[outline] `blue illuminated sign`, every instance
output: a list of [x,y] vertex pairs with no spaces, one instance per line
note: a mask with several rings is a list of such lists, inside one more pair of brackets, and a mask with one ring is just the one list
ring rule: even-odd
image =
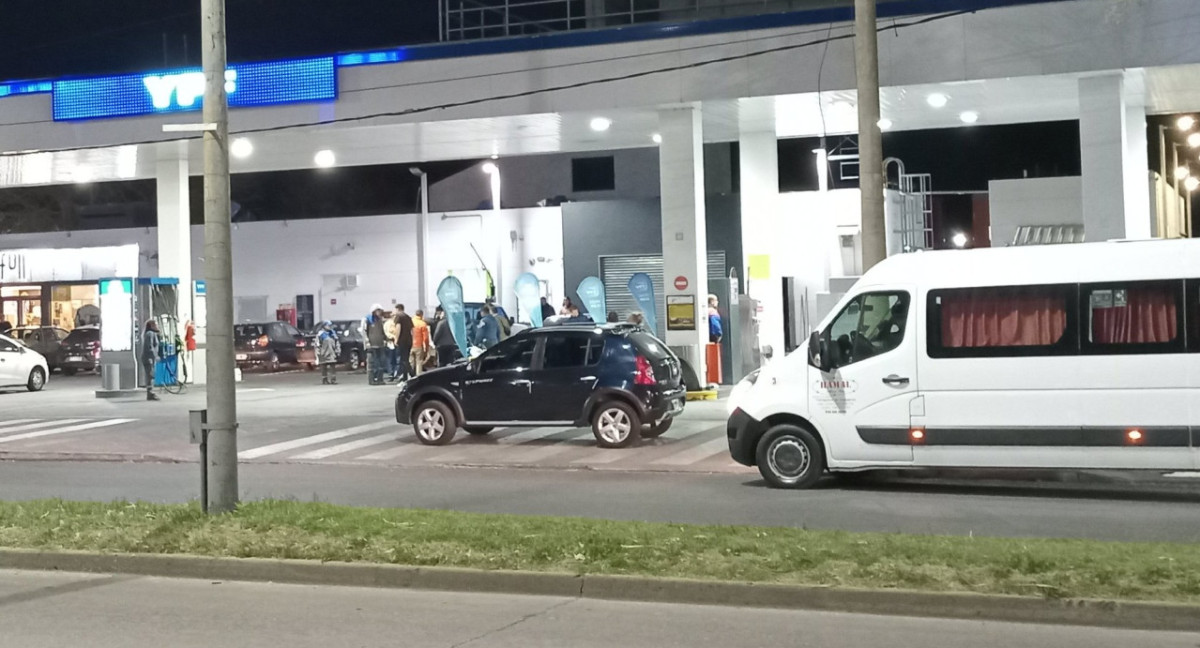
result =
[[[199,69],[180,69],[156,73],[62,80],[53,82],[53,120],[60,121],[122,117],[196,110],[200,109],[204,90],[204,75]],[[226,72],[226,89],[231,107],[255,107],[307,102],[328,101],[337,99],[336,65],[334,57],[317,58],[231,65]]]

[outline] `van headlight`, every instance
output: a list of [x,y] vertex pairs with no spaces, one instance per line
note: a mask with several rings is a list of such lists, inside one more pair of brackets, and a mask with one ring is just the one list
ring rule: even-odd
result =
[[727,414],[732,415],[735,410],[739,408],[746,395],[753,387],[756,383],[760,374],[761,368],[750,373],[735,385],[727,401]]

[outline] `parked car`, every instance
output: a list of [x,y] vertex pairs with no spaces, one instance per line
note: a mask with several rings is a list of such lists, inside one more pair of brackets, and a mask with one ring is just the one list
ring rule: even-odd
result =
[[99,326],[81,326],[71,331],[62,342],[58,364],[63,374],[71,377],[81,371],[99,371],[100,351],[101,347]]
[[12,338],[19,341],[25,346],[41,354],[48,363],[51,371],[58,368],[62,342],[68,335],[68,331],[61,328],[49,326],[27,326],[13,328],[7,335]]
[[301,360],[301,353],[309,349],[309,340],[293,326],[285,322],[241,323],[235,326],[235,360],[239,368],[261,366],[270,371],[277,371],[282,364],[298,364]]
[[629,446],[640,438],[655,438],[668,430],[675,416],[683,411],[685,396],[679,360],[665,344],[647,332],[626,324],[529,330],[499,343],[473,360],[466,360],[416,377],[404,384],[394,406],[398,423],[412,425],[420,442],[429,445],[449,444],[459,427],[472,434],[487,434],[496,426],[591,426],[598,445],[612,448]]
[[23,387],[32,392],[40,391],[47,383],[49,368],[47,360],[43,355],[14,339],[0,334],[0,388]]
[[[365,335],[361,328],[361,321],[357,320],[333,320],[334,329],[338,332],[341,351],[339,358],[339,364],[345,364],[353,371],[363,368],[365,364],[366,352]],[[320,330],[315,330],[305,334],[311,346],[316,347],[316,341]]]

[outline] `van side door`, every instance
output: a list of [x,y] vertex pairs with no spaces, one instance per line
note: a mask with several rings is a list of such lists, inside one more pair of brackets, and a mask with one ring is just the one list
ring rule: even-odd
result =
[[809,409],[813,422],[825,440],[831,464],[851,468],[856,464],[911,464],[913,453],[909,438],[910,406],[918,391],[915,292],[910,286],[873,288],[852,298],[820,334],[821,344],[817,366],[810,367]]

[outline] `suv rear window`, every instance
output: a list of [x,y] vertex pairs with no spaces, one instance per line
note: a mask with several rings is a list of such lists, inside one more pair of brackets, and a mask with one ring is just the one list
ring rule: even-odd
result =
[[99,329],[75,329],[68,334],[64,341],[66,343],[81,343],[98,341],[100,338]]
[[641,353],[651,360],[663,360],[671,357],[671,353],[662,342],[652,335],[644,332],[634,332],[629,335],[630,339]]

